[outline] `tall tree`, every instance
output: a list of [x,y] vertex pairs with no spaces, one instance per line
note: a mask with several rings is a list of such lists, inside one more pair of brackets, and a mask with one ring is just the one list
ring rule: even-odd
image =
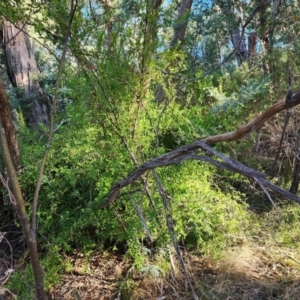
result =
[[149,74],[150,68],[149,68],[151,60],[153,59],[157,44],[156,42],[157,38],[158,23],[159,15],[159,10],[162,4],[162,0],[153,0],[147,2],[146,6],[146,10],[144,27],[143,46],[142,57],[140,63],[140,69],[143,76],[143,92],[141,96],[142,97],[146,96],[150,85],[150,81]]
[[112,14],[113,4],[113,0],[98,0],[101,2],[105,9],[105,13],[108,17],[106,25],[107,37],[107,41],[106,41],[108,53],[111,55],[113,54],[113,47],[114,49],[113,40],[113,23]]
[[231,41],[235,50],[237,61],[239,65],[246,59],[248,58],[248,50],[246,44],[245,38],[242,34],[241,29],[241,22],[244,22],[244,9],[247,4],[241,1],[225,1],[219,0],[217,3],[227,20],[227,29],[230,36]]
[[177,45],[180,41],[182,43],[184,40],[188,23],[188,19],[190,11],[192,6],[193,0],[182,0],[179,7],[178,12],[177,20],[176,20],[174,28],[174,32],[173,37],[171,41],[170,46],[173,47]]
[[29,115],[28,122],[33,127],[37,127],[40,123],[48,126],[49,120],[50,105],[38,81],[38,70],[34,55],[27,32],[25,24],[12,24],[10,21],[4,20],[2,24],[1,32],[3,37],[4,51],[6,60],[7,72],[11,82],[14,87],[18,88],[24,92],[25,100],[29,101],[31,107],[31,111]]
[[[178,13],[174,26],[173,25],[174,30],[172,39],[170,43],[170,49],[173,49],[181,46],[184,40],[186,33],[190,11],[192,6],[193,0],[182,0],[180,3],[178,10]],[[155,102],[159,103],[163,101],[166,97],[165,92],[162,85],[159,85],[156,91],[155,98]]]

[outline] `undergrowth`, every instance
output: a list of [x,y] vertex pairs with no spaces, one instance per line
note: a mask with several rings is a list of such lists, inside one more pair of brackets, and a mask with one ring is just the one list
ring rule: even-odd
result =
[[[254,210],[258,205],[268,200],[248,180],[227,171],[222,171],[202,162],[186,162],[156,170],[164,190],[170,209],[166,209],[151,171],[140,180],[123,189],[115,203],[109,207],[104,206],[111,186],[125,177],[139,165],[161,154],[191,142],[200,137],[234,130],[262,107],[253,107],[253,103],[271,96],[268,89],[270,80],[266,77],[250,78],[244,65],[229,80],[227,75],[214,81],[210,76],[200,84],[194,83],[195,89],[186,92],[186,102],[180,99],[173,100],[176,90],[170,83],[168,104],[163,107],[153,101],[155,92],[144,94],[142,110],[140,97],[143,86],[136,73],[129,77],[126,87],[120,96],[120,90],[124,87],[117,81],[112,80],[105,83],[110,87],[110,98],[123,103],[112,105],[92,79],[83,77],[79,83],[77,79],[78,74],[64,78],[70,99],[76,99],[57,116],[55,134],[45,170],[39,199],[38,220],[39,245],[45,277],[45,286],[47,290],[60,280],[61,275],[75,270],[65,257],[77,252],[88,258],[98,251],[118,254],[128,261],[133,270],[148,278],[165,278],[172,273],[171,262],[173,256],[172,243],[187,251],[214,263],[221,262],[225,272],[234,266],[233,257],[238,253],[245,277],[256,270],[250,268],[251,260],[255,258],[255,253],[268,253],[268,263],[290,267],[293,271],[286,273],[282,272],[282,280],[299,279],[299,267],[295,257],[299,254],[300,235],[297,231],[300,211],[298,206],[283,203],[276,209],[266,205],[264,210]],[[20,179],[29,212],[36,182],[36,176],[44,149],[46,134],[34,134],[22,126],[19,133],[22,167]],[[32,272],[25,252],[23,266],[17,269],[9,280],[9,288],[25,299],[32,297],[33,289]],[[263,158],[258,162],[248,148],[254,145],[251,140],[238,147],[237,154],[233,146],[219,146],[224,153],[262,171],[270,162],[270,157]],[[137,286],[129,271],[123,284],[129,295]],[[166,224],[168,217],[172,219],[173,228]],[[111,73],[115,73],[118,65],[112,65]],[[203,107],[206,98],[213,100]],[[88,261],[84,272],[89,273]],[[122,76],[129,75],[123,70]],[[202,105],[199,110],[195,103]],[[99,61],[99,69],[104,68]],[[178,59],[184,60],[180,54]]]

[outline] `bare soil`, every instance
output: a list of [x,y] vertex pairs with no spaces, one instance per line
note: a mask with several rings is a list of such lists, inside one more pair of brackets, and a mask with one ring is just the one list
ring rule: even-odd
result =
[[[295,300],[300,299],[300,271],[287,260],[291,258],[277,260],[268,255],[266,249],[252,249],[244,247],[238,249],[233,249],[222,259],[216,262],[191,254],[185,254],[185,263],[194,288],[199,299],[215,300],[273,300],[277,299],[288,300]],[[182,299],[186,300],[193,299],[190,287],[187,280],[178,264],[170,274],[164,276],[156,277],[149,273],[145,275],[133,270],[131,264],[120,256],[105,257],[100,254],[96,254],[87,261],[79,255],[71,256],[70,261],[74,269],[63,275],[61,283],[51,287],[50,294],[53,299],[61,299],[68,300],[75,299],[90,300],[131,299],[135,300],[152,299],[161,300]]]

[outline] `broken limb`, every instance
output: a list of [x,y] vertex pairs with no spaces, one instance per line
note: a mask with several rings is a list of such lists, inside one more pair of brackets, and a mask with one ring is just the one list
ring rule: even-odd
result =
[[[236,130],[231,132],[208,137],[186,146],[181,147],[166,153],[145,163],[138,167],[130,174],[127,177],[113,185],[109,193],[106,205],[112,204],[116,199],[122,188],[123,188],[134,182],[147,171],[157,168],[177,164],[188,159],[196,159],[205,161],[213,164],[219,167],[228,169],[234,172],[237,172],[256,181],[259,180],[260,185],[262,185],[300,204],[300,198],[297,196],[273,184],[266,179],[267,176],[244,165],[233,159],[228,157],[209,146],[208,145],[212,143],[237,140],[244,138],[256,129],[261,127],[265,122],[278,113],[286,109],[289,109],[300,104],[300,89],[291,96],[291,100],[287,102],[285,97],[266,110],[253,120],[247,124],[242,126]],[[200,156],[200,155],[195,156],[195,152],[200,149],[201,149],[216,156],[224,162],[214,160],[205,155]]]

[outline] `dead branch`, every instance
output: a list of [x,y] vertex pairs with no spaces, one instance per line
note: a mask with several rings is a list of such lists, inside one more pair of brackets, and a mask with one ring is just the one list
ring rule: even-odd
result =
[[[178,164],[188,159],[195,159],[205,161],[215,165],[215,166],[239,173],[258,182],[260,186],[268,187],[270,189],[300,204],[300,198],[286,190],[280,188],[268,181],[265,174],[254,170],[242,164],[235,160],[230,158],[210,147],[208,145],[212,143],[237,140],[244,138],[256,129],[261,127],[264,123],[276,114],[286,109],[288,109],[300,104],[300,89],[295,93],[286,102],[286,97],[276,103],[250,122],[234,131],[205,138],[186,146],[181,147],[166,153],[145,163],[138,167],[130,174],[125,178],[114,185],[111,189],[108,195],[107,205],[113,204],[122,188],[134,182],[142,175],[146,172],[155,168]],[[196,155],[195,152],[200,149],[216,156],[223,161],[220,162],[205,155]]]
[[204,143],[209,144],[219,142],[236,140],[244,138],[249,135],[253,131],[261,127],[265,122],[278,113],[286,109],[291,108],[300,104],[300,88],[297,92],[292,95],[291,99],[287,102],[285,97],[269,108],[253,120],[247,124],[241,127],[236,130],[231,132],[213,136],[212,137],[208,137],[202,140]]
[[169,235],[179,260],[185,276],[188,283],[190,287],[192,294],[194,300],[199,300],[198,296],[196,294],[188,272],[182,255],[176,234],[175,230],[173,229],[175,228],[174,223],[172,216],[172,209],[167,197],[165,190],[158,176],[155,171],[155,170],[152,171],[154,178],[155,182],[164,206],[165,211],[166,225],[168,229]]
[[277,151],[276,156],[271,169],[271,173],[274,177],[275,173],[275,171],[276,165],[280,155],[282,146],[283,145],[283,141],[286,134],[286,130],[291,116],[292,116],[292,110],[287,110],[286,113],[283,127],[281,137]]
[[[0,296],[5,295],[6,292],[10,294],[13,298],[13,299],[17,299],[17,296],[10,291],[9,289],[5,288],[0,288]],[[2,297],[1,298],[2,300]]]

